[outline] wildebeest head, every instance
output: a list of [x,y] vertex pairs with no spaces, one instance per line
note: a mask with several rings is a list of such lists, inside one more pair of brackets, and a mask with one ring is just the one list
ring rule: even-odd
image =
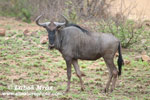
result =
[[57,30],[58,31],[59,30],[68,23],[67,19],[63,16],[64,17],[66,22],[62,23],[56,22],[50,21],[52,22],[39,23],[39,19],[43,16],[41,15],[39,16],[38,16],[36,20],[36,24],[43,27],[47,30],[48,34],[49,44],[50,49],[54,48],[55,45],[54,44]]

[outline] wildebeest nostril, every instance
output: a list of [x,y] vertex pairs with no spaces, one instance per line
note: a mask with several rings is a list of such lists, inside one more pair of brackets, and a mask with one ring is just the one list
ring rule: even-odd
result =
[[50,49],[51,48],[54,47],[54,44],[49,44]]
[[50,43],[48,46],[48,49],[50,49],[54,48],[54,44],[51,45]]
[[54,44],[49,44],[50,47],[54,47]]

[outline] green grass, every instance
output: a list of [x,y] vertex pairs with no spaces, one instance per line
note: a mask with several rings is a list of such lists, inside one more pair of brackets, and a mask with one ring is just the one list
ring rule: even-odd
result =
[[[134,55],[138,52],[123,52],[124,59],[129,60],[130,64],[123,66],[122,76],[118,79],[117,83],[116,88],[113,93],[106,94],[102,92],[108,79],[108,71],[104,61],[101,59],[94,61],[79,61],[80,69],[87,75],[83,79],[85,88],[85,92],[80,90],[80,82],[78,78],[75,73],[74,68],[72,68],[71,88],[69,93],[65,94],[66,85],[67,79],[65,62],[61,56],[61,54],[56,50],[51,51],[47,49],[47,44],[43,45],[40,44],[40,36],[46,33],[42,31],[38,32],[38,36],[27,36],[29,37],[24,36],[22,31],[13,30],[12,33],[7,32],[5,37],[0,37],[0,93],[5,91],[6,92],[10,91],[13,92],[20,92],[13,89],[8,88],[9,86],[20,85],[35,85],[52,86],[53,90],[47,92],[55,93],[59,93],[63,95],[57,95],[45,96],[38,97],[47,100],[49,99],[56,100],[150,100],[150,95],[149,97],[150,91],[150,63],[141,61],[134,61]],[[31,99],[39,98],[35,96],[15,96],[11,99],[26,99],[24,98]],[[31,91],[24,90],[21,92],[46,92],[37,90]],[[5,26],[8,30],[13,28],[13,26]],[[9,99],[9,96],[3,96],[0,100],[4,98],[5,99]],[[6,36],[9,38],[5,41]],[[23,26],[23,24],[19,24],[19,26]],[[38,47],[39,44],[43,48]],[[115,65],[116,63],[116,57],[115,59]],[[16,35],[13,39],[12,37]]]

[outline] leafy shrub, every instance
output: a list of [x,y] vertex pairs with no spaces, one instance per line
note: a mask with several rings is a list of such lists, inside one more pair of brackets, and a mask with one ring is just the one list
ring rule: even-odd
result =
[[71,9],[65,9],[65,16],[67,16],[73,23],[77,23],[78,18],[77,15],[77,10],[75,8],[75,4],[74,6],[72,1],[66,1],[65,3],[68,7],[69,8]]
[[0,15],[5,16],[11,16],[12,18],[12,16],[22,20],[25,22],[30,23],[31,21],[31,10],[30,12],[31,8],[32,7],[28,4],[28,0],[0,0],[1,1],[0,4],[1,8],[0,9]]
[[138,24],[132,20],[127,20],[123,22],[120,22],[119,24],[112,20],[101,20],[99,23],[99,31],[102,32],[107,33],[111,33],[117,37],[118,38],[119,38],[122,44],[122,47],[126,48],[137,42],[139,40],[139,36],[143,33],[141,32],[144,32],[144,28],[139,24]]
[[18,16],[18,17],[24,21],[25,22],[30,23],[31,21],[31,15],[30,11],[25,8],[22,8]]

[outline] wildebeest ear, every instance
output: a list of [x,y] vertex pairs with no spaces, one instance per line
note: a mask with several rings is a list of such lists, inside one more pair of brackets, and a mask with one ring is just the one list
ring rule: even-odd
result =
[[65,26],[66,25],[61,25],[63,26],[57,26],[57,29],[58,31],[62,30]]

